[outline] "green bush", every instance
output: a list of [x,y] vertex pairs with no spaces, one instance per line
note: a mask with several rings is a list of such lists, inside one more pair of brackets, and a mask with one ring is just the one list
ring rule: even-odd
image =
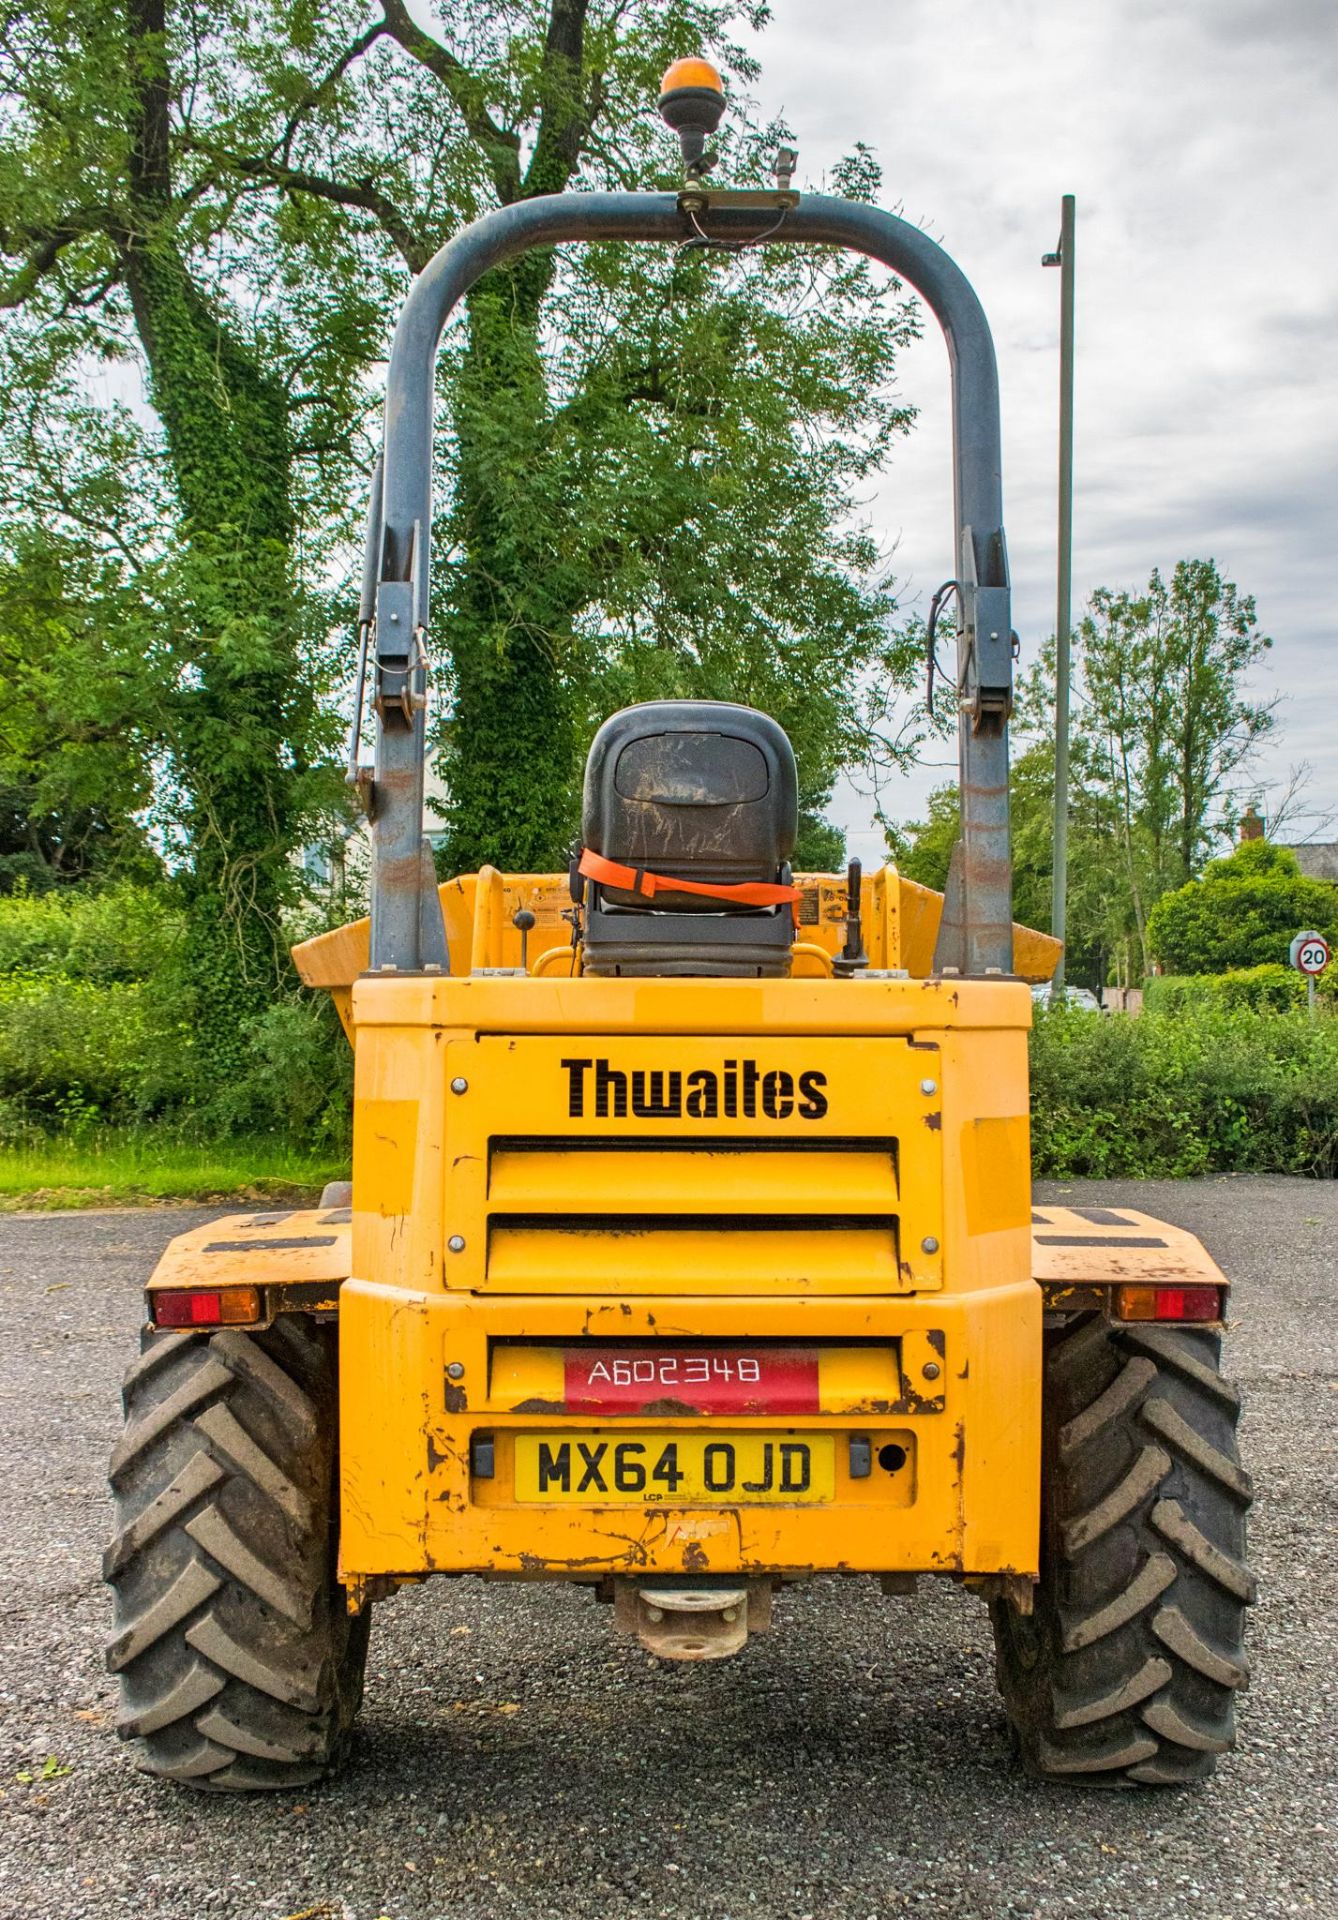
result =
[[341,1150],[347,1143],[351,1056],[328,998],[293,991],[270,1006],[244,1037],[244,1069],[222,1086],[204,1077],[197,1048],[194,1004],[181,961],[182,920],[170,891],[121,885],[101,892],[88,888],[0,898],[0,1140],[11,1142],[54,1129],[83,1137],[100,1125],[124,1126],[153,1121],[196,1136],[269,1135]]
[[[1288,965],[1268,964],[1246,969],[1234,969],[1222,974],[1153,977],[1144,983],[1144,1010],[1164,1014],[1178,1013],[1187,1007],[1214,1008],[1230,1011],[1247,1009],[1260,1013],[1284,1013],[1307,1008],[1306,978]],[[1329,1010],[1338,1004],[1338,974],[1332,970],[1317,982],[1321,1006]]]
[[351,1142],[352,1054],[328,994],[285,998],[268,1009],[249,1035],[247,1068],[235,1084],[218,1090],[207,1103],[205,1120],[226,1132],[277,1133],[285,1138],[345,1151]]
[[35,895],[20,893],[0,899],[0,976],[19,974],[53,975],[91,981],[142,981],[163,975],[173,964],[182,938],[183,920],[169,894],[163,890],[123,885],[100,891],[84,887]]
[[34,896],[21,892],[0,900],[0,1122],[6,1138],[16,1138],[33,1125],[81,1133],[100,1123],[127,1124],[179,1107],[192,1093],[191,1017],[174,974],[182,923],[168,892],[123,884],[100,891],[88,886]]
[[1143,984],[1143,1014],[1177,1014],[1188,1008],[1204,1008],[1217,1004],[1214,989],[1216,980],[1225,976],[1206,975],[1161,975],[1147,978]]
[[191,1091],[191,1058],[188,1027],[173,1004],[157,993],[152,982],[92,982],[54,974],[12,973],[0,980],[0,1095],[12,1116],[20,1114],[78,1131],[95,1122],[126,1123],[183,1103]]
[[1173,975],[1203,975],[1286,962],[1292,936],[1311,928],[1338,940],[1338,886],[1302,875],[1293,852],[1261,840],[1243,843],[1229,857],[1210,863],[1202,877],[1161,898],[1148,916],[1148,943],[1162,966]]
[[[11,1144],[54,1133],[89,1138],[105,1127],[155,1128],[163,1139],[271,1138],[343,1153],[349,1134],[351,1055],[327,998],[293,992],[275,1001],[246,1035],[244,1070],[224,1086],[202,1084],[193,1042],[194,1020],[176,961],[179,925],[170,894],[123,889],[0,899],[0,1140]],[[1215,1171],[1276,1171],[1334,1176],[1338,1171],[1338,1017],[1310,1021],[1295,1005],[1305,986],[1290,970],[1275,964],[1206,978],[1162,978],[1150,984],[1142,1018],[1100,1017],[1062,1006],[1036,1008],[1032,1047],[1034,1170],[1051,1176],[1180,1176]]]
[[1338,1174],[1338,1019],[1311,1020],[1303,1013],[1260,1014],[1185,1000],[1172,1011],[1145,1011],[1141,1018],[1098,1017],[1063,1007],[1036,1009],[1031,1043],[1033,1168],[1040,1177],[1181,1177],[1223,1171],[1280,1172],[1332,1177]]

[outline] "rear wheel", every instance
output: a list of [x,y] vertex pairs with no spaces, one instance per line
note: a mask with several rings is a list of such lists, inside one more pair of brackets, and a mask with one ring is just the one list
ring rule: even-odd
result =
[[1041,1569],[1032,1616],[1001,1599],[992,1604],[999,1682],[1023,1761],[1039,1776],[1111,1784],[1179,1785],[1204,1778],[1234,1741],[1233,1695],[1247,1678],[1242,1626],[1255,1586],[1243,1560],[1250,1482],[1238,1465],[1235,1432],[1240,1396],[1219,1372],[1220,1340],[1216,1334],[1171,1326],[1115,1327],[1095,1315],[1057,1334],[1047,1352],[1043,1420]]
[[337,1385],[335,1330],[289,1316],[262,1332],[223,1331],[210,1336],[149,1331],[124,1385],[125,1431],[110,1466],[119,1529],[103,1560],[115,1598],[116,1630],[106,1657],[122,1689],[118,1733],[135,1744],[140,1765],[170,1779],[210,1790],[283,1788],[311,1781],[338,1765],[347,1748],[362,1689],[369,1616],[350,1617],[335,1573]]

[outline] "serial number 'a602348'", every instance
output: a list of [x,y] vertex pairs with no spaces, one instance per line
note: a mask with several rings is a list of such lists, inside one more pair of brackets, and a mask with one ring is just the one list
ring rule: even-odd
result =
[[582,1344],[564,1349],[564,1405],[574,1413],[645,1412],[652,1416],[678,1410],[730,1414],[807,1414],[819,1411],[819,1360],[816,1348],[795,1346],[603,1346]]
[[606,1359],[598,1359],[588,1368],[587,1379],[590,1385],[646,1385],[667,1388],[682,1385],[709,1385],[713,1380],[736,1381],[742,1384],[759,1384],[762,1378],[761,1363],[757,1358],[744,1355],[736,1359],[727,1354],[704,1353],[622,1356],[615,1354]]
[[599,1504],[674,1505],[823,1503],[835,1497],[835,1440],[828,1434],[639,1432],[634,1434],[568,1431],[548,1434],[522,1433],[515,1438],[515,1498],[524,1502]]

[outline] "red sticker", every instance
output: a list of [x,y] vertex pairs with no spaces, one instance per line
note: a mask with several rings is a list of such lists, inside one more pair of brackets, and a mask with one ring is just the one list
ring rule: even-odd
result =
[[599,1412],[653,1411],[668,1414],[679,1410],[706,1413],[799,1414],[819,1411],[818,1353],[812,1348],[720,1348],[611,1347],[564,1349],[564,1400],[568,1410]]

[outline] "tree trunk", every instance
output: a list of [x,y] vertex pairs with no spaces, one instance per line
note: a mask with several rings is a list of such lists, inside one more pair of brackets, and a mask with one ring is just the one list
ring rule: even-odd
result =
[[1131,900],[1144,973],[1148,971],[1149,961],[1146,939],[1146,922],[1138,876],[1137,859],[1132,837],[1132,826],[1134,806],[1131,770],[1125,744],[1121,739],[1119,750],[1120,762],[1118,789],[1120,794],[1121,836]]
[[[468,347],[453,403],[459,457],[453,530],[464,557],[455,575],[449,645],[453,674],[453,711],[439,763],[447,788],[445,865],[450,872],[471,871],[487,861],[519,872],[561,869],[577,824],[572,796],[578,789],[579,726],[573,685],[578,615],[589,602],[588,581],[541,532],[544,516],[533,513],[534,489],[547,486],[561,499],[561,477],[552,470],[552,412],[540,342],[540,312],[555,273],[555,251],[541,248],[489,273],[468,297]],[[544,104],[530,161],[521,179],[514,150],[488,152],[501,202],[560,192],[570,184],[602,95],[600,81],[584,73],[587,0],[550,0],[541,78]]]
[[494,272],[470,297],[468,348],[454,403],[459,456],[454,529],[463,554],[454,582],[450,645],[454,686],[453,710],[441,763],[447,789],[445,863],[451,872],[471,871],[487,861],[517,871],[549,871],[564,866],[573,831],[578,742],[572,679],[576,619],[587,599],[586,583],[542,532],[547,517],[532,512],[532,489],[551,485],[551,412],[538,334],[538,311],[552,274],[552,254],[532,255],[513,271]]
[[189,548],[188,602],[195,631],[183,651],[198,669],[194,679],[179,678],[173,767],[187,793],[192,862],[188,883],[188,962],[200,1005],[197,1041],[207,1077],[219,1081],[242,1065],[246,1024],[272,994],[287,965],[281,917],[295,825],[290,740],[302,690],[291,564],[290,442],[285,394],[196,286],[178,244],[171,191],[166,0],[130,0],[128,54],[138,81],[131,129],[130,218],[119,242],[124,276],[149,369],[152,401],[162,424]]

